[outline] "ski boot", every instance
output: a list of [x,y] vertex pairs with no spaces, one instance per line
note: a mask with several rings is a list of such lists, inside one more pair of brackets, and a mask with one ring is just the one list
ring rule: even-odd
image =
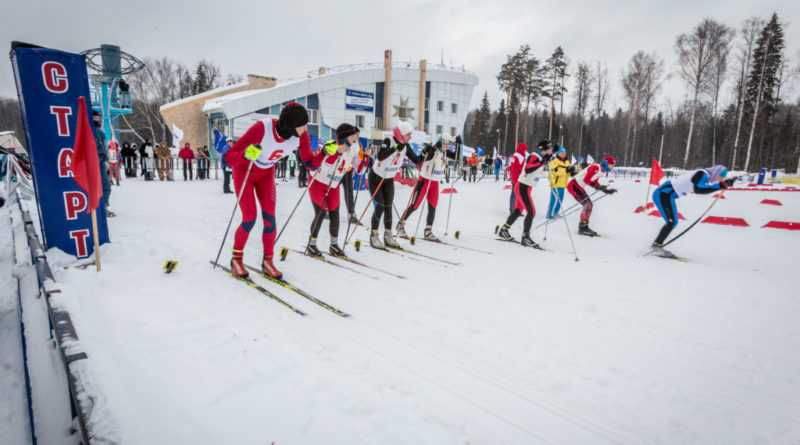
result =
[[396,229],[397,237],[404,238],[406,239],[409,238],[407,234],[404,229],[404,222],[399,222]]
[[380,240],[379,235],[377,230],[372,230],[370,237],[370,243],[371,247],[378,249],[385,249],[385,247],[381,241]]
[[434,235],[433,234],[431,228],[427,227],[424,231],[424,239],[430,241],[437,242],[441,242],[439,238]]
[[510,227],[504,224],[501,228],[498,233],[498,236],[502,239],[507,241],[511,241],[514,239],[513,238],[508,231],[509,228]]
[[329,250],[329,253],[333,256],[338,257],[342,257],[346,256],[344,251],[335,243],[331,243]]
[[310,256],[317,257],[321,257],[322,255],[321,251],[317,248],[316,243],[316,238],[311,238],[305,250],[305,254]]
[[654,242],[652,245],[653,254],[659,257],[668,258],[676,258],[676,255],[669,251],[663,248],[663,244]]
[[521,245],[527,247],[540,248],[540,247],[536,242],[531,239],[529,233],[523,233],[521,240]]
[[270,254],[269,256],[265,254],[262,261],[262,271],[271,277],[279,280],[282,279],[282,274],[274,265],[272,259],[273,258]]
[[400,246],[397,242],[394,236],[393,237],[390,230],[385,230],[384,233],[384,243],[386,247],[399,248],[400,248]]
[[355,214],[350,214],[349,219],[349,223],[355,225],[360,225],[359,221],[356,217]]
[[232,273],[235,277],[244,278],[248,278],[249,275],[243,263],[243,251],[237,250],[234,249],[232,254],[231,263],[231,269]]
[[599,235],[596,232],[589,228],[588,223],[589,222],[583,221],[579,222],[578,234],[588,236],[595,236]]

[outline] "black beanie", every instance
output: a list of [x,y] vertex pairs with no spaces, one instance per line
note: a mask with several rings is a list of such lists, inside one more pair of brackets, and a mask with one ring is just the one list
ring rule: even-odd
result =
[[344,140],[351,135],[356,134],[357,130],[355,127],[347,123],[343,123],[337,127],[336,132],[336,136],[338,141],[340,142]]
[[299,136],[296,131],[296,128],[307,124],[309,120],[307,111],[303,106],[295,102],[292,102],[282,109],[280,114],[277,128],[279,136],[285,139],[292,136]]
[[538,150],[542,151],[548,149],[548,146],[552,146],[553,145],[552,142],[546,139],[543,139],[543,140],[539,142],[537,146]]

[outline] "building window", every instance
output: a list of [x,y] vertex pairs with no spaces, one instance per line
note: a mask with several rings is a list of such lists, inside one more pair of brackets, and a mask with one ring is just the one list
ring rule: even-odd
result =
[[363,129],[365,125],[364,126],[364,122],[365,120],[364,115],[356,115],[355,118],[355,126],[359,128],[359,129]]
[[455,114],[456,112],[457,114],[457,104],[455,103],[451,103],[451,113]]
[[378,129],[384,129],[383,122],[383,118],[378,116],[376,116],[375,121],[375,128]]
[[319,124],[319,111],[317,110],[313,110],[309,109],[307,110],[309,117],[309,124]]
[[442,111],[444,110],[444,102],[442,101],[437,101],[437,111],[441,112]]
[[441,125],[437,125],[436,128],[436,134],[441,134],[443,131],[443,126]]
[[457,135],[456,131],[456,127],[451,127],[450,130],[450,134],[451,136],[455,136]]

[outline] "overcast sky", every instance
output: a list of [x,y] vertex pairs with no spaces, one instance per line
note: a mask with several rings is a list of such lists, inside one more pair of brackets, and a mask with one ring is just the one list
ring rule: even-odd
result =
[[[800,24],[791,21],[800,17],[800,0],[678,0],[656,1],[586,0],[538,1],[474,0],[338,1],[323,0],[265,1],[140,0],[136,1],[6,0],[0,34],[7,49],[14,40],[75,52],[98,47],[103,43],[116,44],[135,57],[164,56],[192,65],[202,58],[211,59],[226,73],[254,73],[283,78],[299,77],[318,67],[382,61],[384,49],[392,49],[395,62],[425,59],[434,64],[441,61],[473,71],[480,77],[470,108],[476,108],[484,91],[488,91],[492,109],[496,109],[501,96],[495,78],[507,55],[527,43],[538,58],[547,59],[555,47],[562,45],[574,68],[575,61],[603,61],[608,64],[611,86],[608,109],[622,104],[619,71],[636,51],[654,52],[664,59],[667,72],[674,72],[676,35],[689,32],[705,17],[711,17],[738,29],[743,20],[754,15],[767,19],[776,11],[785,27],[786,55],[796,67],[800,58]],[[658,107],[679,103],[686,88],[676,77],[665,82]],[[0,64],[0,96],[16,96],[12,69],[7,57]],[[799,93],[796,87],[787,98],[796,102]]]

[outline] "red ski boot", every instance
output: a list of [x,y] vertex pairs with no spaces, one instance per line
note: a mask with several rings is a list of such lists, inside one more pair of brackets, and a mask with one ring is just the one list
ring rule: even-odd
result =
[[237,277],[243,278],[247,278],[249,275],[243,263],[243,251],[235,250],[234,248],[231,261],[231,270],[233,275]]
[[264,255],[262,263],[262,271],[266,274],[276,279],[282,279],[282,273],[274,266],[271,254],[270,256]]

